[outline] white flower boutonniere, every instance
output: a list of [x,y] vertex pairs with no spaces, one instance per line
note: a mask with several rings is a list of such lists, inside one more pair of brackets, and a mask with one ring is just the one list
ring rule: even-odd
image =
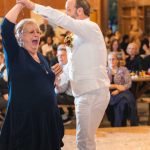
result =
[[72,33],[66,36],[64,41],[66,45],[67,46],[71,48],[73,48],[73,34]]

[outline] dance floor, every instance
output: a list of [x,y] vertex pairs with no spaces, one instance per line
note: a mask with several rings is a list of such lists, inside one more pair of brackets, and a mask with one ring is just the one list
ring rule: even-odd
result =
[[[150,126],[140,126],[136,127],[131,127],[113,128],[100,128],[97,130],[96,139],[97,146],[97,150],[150,150]],[[75,136],[75,129],[66,129],[65,131],[64,144],[65,144],[62,150],[74,150],[76,149]]]

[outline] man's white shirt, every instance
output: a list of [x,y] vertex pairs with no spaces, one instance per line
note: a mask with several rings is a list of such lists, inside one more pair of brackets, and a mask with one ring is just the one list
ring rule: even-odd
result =
[[51,22],[68,30],[74,33],[73,46],[72,51],[68,54],[71,56],[68,56],[70,60],[69,61],[69,79],[71,83],[71,86],[73,93],[74,96],[78,96],[96,89],[107,87],[109,86],[109,80],[106,69],[107,61],[107,52],[103,36],[98,25],[88,19],[83,20],[79,20],[71,18],[71,17],[66,15],[60,11],[52,8],[50,7],[45,7],[37,4],[36,3],[34,12],[35,12],[45,17]]

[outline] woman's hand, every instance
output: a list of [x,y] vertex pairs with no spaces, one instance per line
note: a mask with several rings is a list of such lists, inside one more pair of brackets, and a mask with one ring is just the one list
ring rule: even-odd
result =
[[115,84],[111,84],[109,88],[109,89],[114,90],[112,89],[117,89],[117,85]]
[[24,7],[24,5],[20,3],[16,4],[21,8],[19,9],[23,9]]
[[34,10],[35,6],[35,3],[31,2],[33,1],[27,0],[16,0],[16,3],[20,3],[26,7],[31,10]]
[[125,91],[126,90],[124,86],[122,85],[115,84],[111,84],[109,89],[111,90],[115,89],[113,90],[115,91],[111,92],[111,95],[116,95],[120,93],[121,92]]
[[5,100],[7,101],[8,99],[8,94],[4,94],[2,95],[4,99]]
[[119,91],[118,90],[113,90],[115,91],[111,92],[111,95],[115,96],[115,95],[119,94]]
[[116,87],[118,91],[122,92],[126,90],[124,86],[122,85],[117,85]]
[[62,68],[59,63],[56,64],[51,67],[52,72],[55,74],[55,76],[59,76],[62,72]]

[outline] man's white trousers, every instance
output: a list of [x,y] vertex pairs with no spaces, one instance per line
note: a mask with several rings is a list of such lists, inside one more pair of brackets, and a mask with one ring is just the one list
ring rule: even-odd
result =
[[108,88],[102,88],[104,89],[100,89],[93,91],[89,92],[83,95],[76,97],[75,98],[75,102],[76,120],[76,135],[77,149],[80,150],[96,150],[95,138],[95,134],[97,129],[98,128],[103,117],[106,109],[108,105],[110,97],[109,90]]

